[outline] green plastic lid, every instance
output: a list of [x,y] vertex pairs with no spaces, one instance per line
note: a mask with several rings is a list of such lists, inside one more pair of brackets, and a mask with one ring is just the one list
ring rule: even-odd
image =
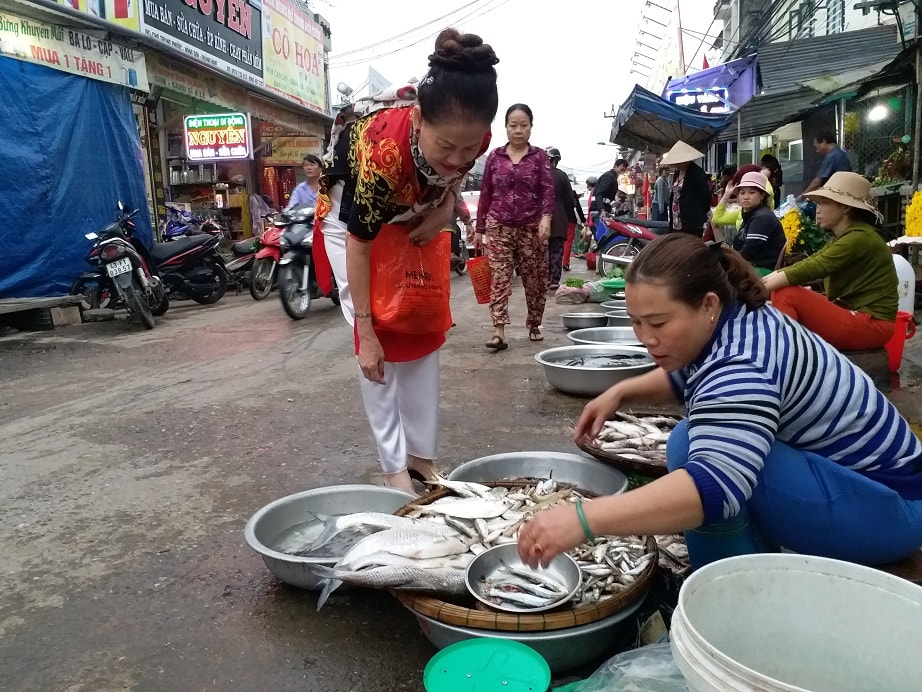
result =
[[427,664],[423,677],[426,692],[547,692],[551,682],[551,673],[547,662],[533,649],[516,641],[497,638],[476,638],[455,643],[438,652]]
[[625,289],[625,280],[622,278],[606,278],[600,280],[599,283],[603,288],[608,289]]

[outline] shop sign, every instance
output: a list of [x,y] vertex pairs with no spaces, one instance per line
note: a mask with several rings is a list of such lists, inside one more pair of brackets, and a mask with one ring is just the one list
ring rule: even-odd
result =
[[139,3],[143,0],[57,0],[59,4],[64,5],[119,26],[136,32],[139,31],[139,18],[138,11]]
[[[266,147],[266,152],[262,158],[262,164],[266,166],[291,166],[296,167],[301,166],[305,155],[310,154],[321,155],[322,141],[319,137],[294,135],[273,138]],[[268,144],[263,140],[262,145]]]
[[667,91],[667,100],[677,105],[689,108],[699,112],[717,114],[730,112],[730,108],[727,103],[729,91],[727,87],[714,87],[692,88]]
[[184,120],[184,138],[186,145],[187,159],[195,161],[235,160],[249,158],[251,150],[251,141],[249,120],[244,113],[227,113],[223,114],[198,115],[186,116]]
[[262,22],[261,4],[256,0],[143,0],[142,20],[143,33],[182,52],[194,60],[211,66],[234,77],[258,86],[263,86],[263,60],[261,34]]
[[31,19],[27,19],[3,12],[0,16],[0,55],[47,66],[64,72],[119,85],[142,91],[149,91],[144,53],[61,26]]
[[324,66],[323,29],[291,0],[263,0],[263,31],[265,67],[264,76],[266,88],[309,109],[323,113],[328,113]]

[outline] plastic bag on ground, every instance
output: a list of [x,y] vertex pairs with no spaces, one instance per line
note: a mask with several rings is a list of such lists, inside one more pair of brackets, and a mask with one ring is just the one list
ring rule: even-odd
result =
[[574,692],[608,692],[615,689],[621,692],[687,692],[686,681],[675,663],[669,642],[639,648],[617,654],[603,664],[592,676],[573,687],[567,687]]
[[587,283],[580,287],[574,287],[563,285],[559,286],[555,294],[555,302],[558,304],[580,304],[588,301],[590,292]]

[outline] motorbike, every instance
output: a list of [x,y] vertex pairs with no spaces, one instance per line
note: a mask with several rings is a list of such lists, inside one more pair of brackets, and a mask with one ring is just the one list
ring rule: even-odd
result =
[[282,234],[288,224],[283,211],[273,217],[269,226],[260,237],[258,250],[255,256],[251,272],[250,285],[250,293],[255,300],[263,300],[269,295],[275,285],[279,262],[282,256],[281,239]]
[[231,247],[232,259],[225,261],[225,268],[228,274],[228,286],[236,289],[238,293],[250,284],[252,271],[259,245],[259,238],[251,238],[235,242]]
[[218,247],[222,239],[220,235],[200,234],[175,239],[166,243],[155,244],[150,253],[156,263],[158,271],[169,296],[179,300],[190,299],[200,304],[206,305],[215,303],[223,297],[227,289],[229,278],[223,257],[218,253]]
[[167,206],[167,213],[161,231],[161,238],[164,242],[194,234],[197,230],[197,220],[192,213],[172,206]]
[[459,221],[456,218],[445,230],[452,232],[452,243],[451,268],[460,276],[466,274],[467,270],[467,262],[470,256],[467,244]]
[[603,215],[597,220],[595,235],[598,255],[597,270],[601,276],[607,276],[614,267],[628,265],[645,246],[654,240],[660,235],[669,231],[669,222],[623,217],[615,217]]
[[307,316],[313,300],[322,297],[329,297],[336,306],[340,305],[339,292],[334,279],[331,280],[332,289],[329,294],[323,294],[316,280],[312,251],[314,208],[307,205],[298,205],[281,213],[274,223],[285,225],[279,243],[284,254],[279,262],[278,278],[279,294],[285,312],[294,320],[300,320]]
[[164,315],[169,307],[169,298],[155,259],[143,244],[134,237],[135,226],[132,220],[140,210],[126,211],[123,204],[118,202],[119,218],[99,231],[85,234],[86,239],[94,241],[94,246],[86,259],[98,267],[95,271],[82,274],[71,289],[72,295],[85,295],[91,307],[101,307],[101,296],[106,295],[106,306],[113,306],[113,296],[126,307],[132,316],[137,316],[145,329],[153,329],[155,325],[154,317]]

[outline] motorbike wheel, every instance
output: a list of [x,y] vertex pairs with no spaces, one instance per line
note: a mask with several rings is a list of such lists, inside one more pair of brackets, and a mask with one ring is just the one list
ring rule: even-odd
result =
[[302,282],[304,267],[296,264],[287,264],[279,268],[278,282],[280,298],[285,311],[292,320],[300,320],[307,316],[311,306],[312,299],[309,291],[301,292],[300,289]]
[[164,295],[164,296],[160,303],[156,307],[152,309],[152,314],[159,317],[163,315],[169,310],[170,304],[168,296]]
[[605,278],[611,270],[616,267],[623,267],[623,265],[606,258],[613,257],[634,258],[639,254],[640,249],[631,243],[625,241],[615,243],[598,255],[598,274]]
[[469,252],[466,243],[462,237],[460,245],[460,254],[458,260],[452,265],[455,271],[460,277],[467,273],[467,262],[469,258]]
[[255,260],[250,275],[250,283],[249,290],[254,300],[262,300],[270,295],[273,285],[273,280],[275,277],[277,263],[272,257],[264,257]]
[[155,321],[151,310],[141,289],[133,282],[131,286],[125,290],[124,295],[125,302],[130,313],[138,317],[145,329],[150,330],[155,327]]
[[80,296],[81,300],[80,306],[82,310],[98,309],[100,306],[100,291],[96,282],[86,281],[81,280],[74,284],[70,292],[71,295]]
[[211,265],[209,268],[211,269],[213,278],[210,283],[213,287],[212,291],[203,295],[196,295],[194,292],[191,298],[196,302],[203,305],[208,305],[216,303],[223,297],[227,289],[228,283],[228,275],[226,271],[219,266]]

